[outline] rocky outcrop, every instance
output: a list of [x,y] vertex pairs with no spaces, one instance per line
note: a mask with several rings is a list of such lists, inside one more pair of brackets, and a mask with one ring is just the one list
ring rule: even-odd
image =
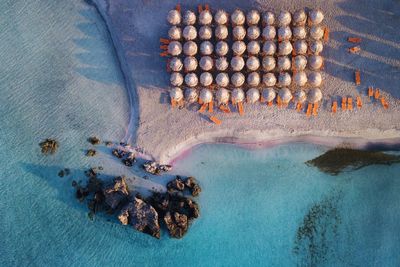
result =
[[174,212],[173,215],[169,212],[168,211],[164,217],[164,221],[171,237],[178,238],[182,238],[186,233],[188,229],[188,219],[186,215],[178,213],[179,212]]
[[186,188],[191,194],[191,195],[195,197],[199,195],[201,191],[201,189],[197,181],[194,177],[189,177],[184,181],[181,177],[177,176],[174,180],[170,181],[167,185],[167,188],[168,192],[173,193],[178,191],[183,192]]
[[167,172],[171,170],[172,168],[172,166],[170,165],[161,165],[154,161],[150,161],[148,162],[143,164],[143,168],[145,171],[154,175],[158,175],[162,173],[163,172]]
[[169,182],[168,181],[167,188],[169,192],[180,191],[184,191],[185,187],[185,184],[183,180],[178,176],[173,180]]
[[158,219],[159,219],[157,211],[150,205],[143,200],[136,197],[123,208],[118,216],[118,218],[123,225],[128,225],[128,224],[132,225],[135,229],[139,231],[150,235],[157,238],[160,238],[160,227]]
[[54,154],[57,150],[59,146],[58,142],[56,140],[47,138],[49,139],[44,140],[43,142],[39,143],[40,148],[41,146],[41,151],[42,153],[47,155],[48,154]]
[[189,189],[192,195],[193,196],[195,197],[199,195],[201,191],[201,189],[197,181],[194,177],[188,177],[185,182],[185,186]]
[[115,210],[119,205],[124,203],[127,199],[129,194],[129,190],[125,180],[125,177],[121,176],[123,177],[117,177],[114,179],[114,183],[104,188],[103,192],[105,199],[105,203],[113,210]]

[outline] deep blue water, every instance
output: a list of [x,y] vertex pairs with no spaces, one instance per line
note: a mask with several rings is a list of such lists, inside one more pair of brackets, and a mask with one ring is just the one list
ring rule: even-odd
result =
[[[86,207],[75,200],[71,180],[84,179],[82,171],[90,165],[103,164],[111,174],[117,175],[126,170],[104,153],[94,159],[85,158],[83,151],[87,146],[86,138],[94,133],[113,141],[124,138],[129,119],[129,103],[120,71],[105,26],[95,9],[80,1],[15,1],[7,0],[0,3],[0,58],[1,64],[0,87],[0,163],[0,266],[176,266],[180,265],[203,266],[306,266],[314,263],[318,266],[399,266],[400,234],[400,165],[386,166],[370,166],[354,172],[346,172],[338,176],[329,176],[305,165],[305,161],[326,152],[326,148],[309,144],[291,144],[253,151],[229,145],[205,145],[197,147],[186,157],[177,162],[174,171],[180,174],[193,175],[200,181],[203,191],[198,200],[201,206],[201,218],[194,222],[188,234],[181,240],[170,239],[165,233],[159,241],[110,220],[105,216],[97,216],[93,222],[88,219]],[[57,155],[45,157],[41,155],[37,143],[49,136],[59,139],[61,146]],[[296,235],[310,211],[314,214],[311,224],[317,230],[308,235]],[[62,166],[72,168],[72,176],[60,178],[56,174]],[[155,178],[153,182],[161,182],[162,178]]]

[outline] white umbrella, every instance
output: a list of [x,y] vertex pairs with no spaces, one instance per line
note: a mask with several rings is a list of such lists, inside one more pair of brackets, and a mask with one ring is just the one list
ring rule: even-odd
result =
[[198,92],[193,88],[186,88],[185,91],[185,98],[186,102],[190,104],[192,103],[196,103],[198,99]]
[[183,35],[184,39],[189,41],[192,40],[196,39],[197,35],[197,31],[195,27],[191,25],[187,25],[189,26],[185,26],[183,30]]
[[242,26],[235,26],[232,31],[233,33],[234,39],[237,40],[243,40],[245,38],[246,34],[246,29]]
[[276,36],[276,30],[274,26],[266,25],[268,26],[265,26],[262,32],[262,36],[264,40],[273,40]]
[[228,90],[224,88],[219,88],[216,93],[216,99],[218,103],[218,105],[224,104],[228,104],[230,95]]
[[309,11],[309,21],[310,25],[315,25],[319,24],[323,21],[324,17],[324,15],[321,10],[317,9],[316,9]]
[[301,87],[305,86],[307,82],[307,76],[305,72],[303,71],[299,71],[295,73],[293,77],[294,84]]
[[167,17],[167,21],[172,25],[177,25],[181,23],[181,16],[180,12],[174,9],[175,10],[170,10]]
[[214,49],[213,44],[209,41],[206,41],[202,42],[200,46],[200,50],[202,55],[210,55],[212,54]]
[[245,16],[242,10],[236,9],[231,15],[231,20],[233,25],[243,25],[245,22]]
[[256,88],[251,88],[246,92],[247,102],[252,103],[252,104],[257,102],[260,98],[260,93],[258,89]]
[[248,74],[247,79],[247,84],[250,86],[255,87],[259,85],[261,80],[260,75],[256,72],[250,72],[252,73]]
[[322,93],[320,89],[318,88],[313,88],[315,89],[311,89],[308,94],[308,101],[313,104],[317,103],[317,102],[321,101],[322,97]]
[[266,41],[263,46],[263,54],[270,56],[273,56],[276,52],[276,44],[272,41]]
[[215,15],[214,18],[215,22],[220,25],[224,25],[227,24],[229,17],[227,12],[223,10],[218,10]]
[[313,72],[315,71],[308,73],[308,82],[310,86],[315,87],[319,87],[321,85],[322,81],[322,77],[320,72]]
[[268,87],[272,87],[276,85],[277,79],[276,81],[276,77],[274,73],[267,73],[263,75],[263,84]]
[[182,70],[183,66],[183,64],[180,58],[176,57],[175,57],[171,58],[171,59],[169,63],[170,69],[175,72],[178,72]]
[[263,70],[268,72],[269,71],[273,71],[275,69],[276,65],[276,61],[274,57],[272,56],[265,56],[264,58],[263,56],[262,62]]
[[196,70],[198,66],[198,63],[196,58],[195,57],[189,56],[184,59],[184,67],[186,72],[191,72]]
[[200,93],[200,97],[199,97],[201,101],[205,104],[207,104],[211,102],[212,102],[213,96],[212,92],[208,89],[204,88],[202,89],[201,89]]
[[234,54],[234,55],[238,55],[239,56],[243,54],[245,52],[246,48],[246,44],[242,41],[235,41],[232,45],[232,50]]
[[242,73],[238,72],[234,73],[231,77],[231,82],[234,87],[239,87],[243,85],[245,81],[245,77]]
[[234,56],[231,60],[231,67],[233,71],[241,71],[243,68],[245,64],[244,59],[242,57],[238,56]]
[[280,56],[282,57],[278,57],[277,65],[278,69],[278,71],[287,71],[291,69],[291,61],[289,57],[287,56]]
[[282,56],[290,55],[293,49],[292,44],[288,41],[284,41],[280,42],[278,47],[279,51],[279,55]]
[[247,14],[246,19],[247,23],[249,26],[253,25],[257,25],[260,19],[260,15],[259,11],[252,9],[254,10],[250,10]]
[[292,95],[289,89],[287,88],[283,88],[279,90],[278,94],[281,99],[283,104],[288,104],[292,98]]
[[200,13],[199,18],[199,24],[202,25],[207,25],[211,24],[213,18],[211,12],[208,10],[204,10]]
[[278,40],[282,41],[283,40],[290,40],[292,36],[292,32],[289,26],[286,26],[278,28]]
[[185,77],[185,81],[186,85],[190,87],[194,87],[198,85],[198,78],[196,74],[194,73],[187,73]]
[[293,63],[294,65],[294,69],[297,71],[302,71],[306,68],[307,64],[307,60],[305,56],[301,55],[297,55],[299,56],[294,57]]
[[183,20],[185,25],[194,25],[196,21],[196,15],[193,11],[189,10],[187,10],[187,12],[186,10],[184,14],[184,18]]
[[262,16],[264,26],[265,25],[273,25],[275,22],[275,14],[273,12],[267,11],[268,12],[264,12]]
[[271,102],[275,99],[276,95],[276,93],[274,89],[272,88],[265,88],[264,90],[263,88],[262,95],[263,99],[267,102]]
[[173,40],[177,40],[181,39],[182,35],[182,31],[181,28],[180,28],[176,26],[173,26],[169,29],[168,34],[169,38]]
[[323,58],[321,56],[317,55],[312,55],[308,57],[308,64],[310,69],[313,70],[319,70],[323,65]]
[[311,38],[315,40],[319,40],[323,38],[324,32],[323,28],[319,26],[312,26],[310,29],[310,34]]
[[293,48],[297,56],[298,55],[306,55],[307,53],[307,42],[304,40],[298,40],[294,42],[294,46]]
[[278,16],[278,25],[279,27],[288,26],[290,24],[291,20],[291,16],[290,12],[286,11],[281,11]]
[[215,64],[217,70],[220,71],[224,71],[228,69],[229,65],[228,61],[226,57],[220,57],[216,59]]
[[199,30],[199,38],[202,40],[208,40],[212,38],[212,30],[210,26],[202,26]]
[[252,41],[248,43],[247,48],[248,53],[252,55],[258,55],[260,51],[260,45],[258,41]]
[[228,53],[229,49],[229,46],[227,42],[223,41],[219,41],[216,45],[216,49],[215,50],[217,55],[220,56],[224,56]]
[[307,15],[305,11],[301,9],[302,10],[299,10],[295,11],[292,18],[293,20],[292,22],[294,26],[304,26],[306,23],[307,19]]
[[199,64],[200,68],[205,71],[210,71],[213,67],[213,61],[211,57],[209,56],[205,56],[201,57]]
[[250,26],[247,30],[247,38],[250,40],[256,40],[260,35],[260,31],[259,27],[255,26]]
[[255,56],[251,56],[247,59],[246,64],[246,66],[248,70],[252,71],[256,71],[260,66],[260,64],[259,59]]
[[221,40],[225,40],[228,36],[228,30],[227,26],[223,25],[218,25],[215,30],[215,35],[217,38],[217,39]]
[[304,90],[298,90],[297,92],[296,90],[295,97],[296,102],[300,103],[301,104],[305,102],[307,98],[306,94]]
[[211,85],[213,81],[213,77],[211,73],[207,72],[205,72],[200,75],[200,84],[203,86],[209,86]]
[[176,86],[181,86],[183,83],[183,78],[182,74],[181,74],[178,72],[173,72],[170,77],[170,81],[171,85],[175,86],[178,87]]
[[279,75],[278,80],[278,85],[281,87],[285,87],[290,86],[291,82],[291,77],[289,73],[285,72],[281,72]]
[[317,55],[321,53],[323,50],[323,43],[319,40],[314,41],[310,42],[309,46],[310,50],[312,53]]
[[193,56],[197,54],[198,48],[196,43],[192,41],[187,41],[189,42],[185,42],[183,48],[184,54],[188,56]]
[[293,29],[293,37],[296,39],[305,39],[307,36],[307,32],[305,27],[303,26],[299,26],[294,28]]
[[183,94],[182,90],[178,87],[175,87],[171,89],[169,93],[171,99],[177,102],[178,102],[182,100],[183,100]]
[[219,86],[223,87],[227,87],[229,84],[229,77],[227,73],[218,73],[216,77],[216,82]]
[[242,101],[245,99],[245,95],[243,90],[240,88],[235,88],[232,92],[231,96],[232,100],[232,103],[244,102]]
[[181,54],[182,50],[182,45],[179,43],[181,42],[173,41],[168,44],[168,53],[173,56],[177,56]]

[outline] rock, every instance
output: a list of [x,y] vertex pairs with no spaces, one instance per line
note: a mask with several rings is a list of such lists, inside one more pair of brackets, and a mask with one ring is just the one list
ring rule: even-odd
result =
[[78,186],[76,193],[76,197],[81,203],[89,194],[89,190],[86,188]]
[[126,201],[129,194],[128,186],[127,185],[125,179],[125,177],[121,176],[123,177],[118,177],[114,178],[114,183],[110,185],[103,189],[103,193],[105,198],[105,203],[113,210],[114,210],[121,204]]
[[54,154],[57,150],[59,146],[58,142],[56,140],[47,138],[49,139],[44,140],[46,141],[44,141],[40,143],[39,144],[41,148],[41,152],[46,155],[50,153],[50,154]]
[[127,153],[119,149],[113,149],[112,152],[112,154],[118,158],[123,158],[125,155]]
[[60,177],[64,177],[64,170],[60,170],[58,173],[59,178]]
[[66,176],[70,175],[70,169],[69,168],[65,168],[64,171],[64,172]]
[[156,162],[152,161],[145,163],[143,165],[144,170],[149,173],[156,175],[160,174],[160,171]]
[[76,181],[74,179],[72,182],[72,186],[75,187],[78,185]]
[[152,206],[148,204],[143,200],[136,197],[123,208],[118,216],[118,218],[122,224],[127,225],[128,223],[134,227],[137,230],[150,235],[159,239],[160,237],[160,226],[158,220],[158,214],[156,210]]
[[108,147],[110,147],[114,144],[110,141],[105,141],[104,144]]
[[159,170],[163,172],[168,172],[172,170],[172,166],[170,165],[159,165]]
[[88,143],[89,141],[92,145],[96,145],[100,144],[100,139],[98,137],[94,136],[88,138]]
[[186,203],[188,212],[188,216],[189,220],[191,220],[199,217],[200,216],[200,212],[198,204],[196,202],[189,198],[186,198]]
[[168,191],[172,192],[176,190],[179,191],[183,191],[185,189],[185,185],[182,179],[178,176],[178,177],[168,183],[167,186]]
[[95,151],[97,150],[92,149],[88,149],[86,153],[86,156],[91,156],[89,157],[94,156],[95,156],[97,152]]
[[182,238],[186,233],[188,229],[188,219],[186,215],[178,213],[179,212],[174,212],[172,216],[170,212],[167,212],[165,216],[164,217],[164,221],[171,237],[178,238]]
[[201,189],[197,181],[194,177],[189,177],[185,180],[185,184],[187,188],[189,188],[190,191],[192,195],[193,196],[195,197],[199,195],[201,191]]
[[190,190],[192,195],[192,196],[196,197],[200,194],[201,190],[201,189],[199,185],[194,185],[192,189]]
[[122,160],[122,161],[125,165],[129,167],[133,166],[133,163],[136,162],[135,154],[131,152],[130,151],[127,155],[127,158]]
[[88,177],[97,177],[97,174],[94,168],[90,168],[89,170],[85,171],[85,175]]

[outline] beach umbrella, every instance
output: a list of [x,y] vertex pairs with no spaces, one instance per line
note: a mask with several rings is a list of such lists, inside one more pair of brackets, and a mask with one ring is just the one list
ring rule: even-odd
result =
[[302,9],[300,10],[295,11],[292,18],[292,22],[294,26],[305,26],[307,20],[307,16],[306,12]]
[[272,87],[276,85],[277,79],[276,81],[276,77],[274,73],[267,73],[263,75],[263,84],[268,87]]
[[177,56],[181,54],[182,50],[182,46],[180,42],[176,41],[173,41],[168,44],[168,53],[173,56]]
[[260,75],[256,72],[250,72],[252,73],[248,74],[247,79],[247,84],[250,86],[255,87],[259,85],[261,80]]
[[202,89],[201,89],[200,93],[200,97],[199,97],[202,102],[202,103],[207,104],[211,102],[212,102],[213,98],[213,94],[212,93],[209,89],[204,88]]
[[169,29],[168,34],[169,38],[172,40],[180,40],[182,37],[182,32],[181,28],[180,28],[176,26],[173,26]]
[[260,51],[260,45],[258,41],[252,41],[250,42],[249,42],[247,46],[247,50],[250,55],[258,55]]
[[231,64],[230,64],[233,71],[241,71],[243,68],[245,64],[244,59],[242,57],[238,56],[234,56],[231,60]]
[[241,73],[239,72],[234,73],[231,77],[231,82],[234,87],[240,87],[244,84],[245,80],[245,76]]
[[308,101],[313,104],[317,103],[317,102],[321,101],[322,97],[322,93],[320,89],[318,88],[314,88],[310,90],[308,94]]
[[172,10],[170,10],[167,16],[167,21],[172,25],[177,25],[181,23],[181,16],[180,12],[174,9]]
[[192,40],[196,39],[197,35],[197,31],[195,27],[191,25],[187,25],[189,26],[185,26],[183,30],[183,37],[184,39],[189,41]]
[[298,55],[306,55],[307,53],[308,45],[307,47],[307,42],[304,40],[298,40],[294,42],[293,48],[297,56]]
[[210,55],[212,54],[214,49],[213,44],[209,41],[205,41],[200,44],[200,51],[202,55]]
[[182,70],[183,66],[183,64],[180,58],[176,57],[172,57],[170,61],[169,60],[169,65],[170,69],[174,72],[178,72]]
[[272,56],[264,56],[262,60],[262,64],[263,70],[269,72],[274,70],[276,66],[276,61],[274,57]]
[[229,84],[229,77],[227,73],[218,73],[216,77],[216,82],[219,86],[223,87],[227,87]]
[[212,19],[213,19],[211,12],[208,10],[202,10],[204,11],[200,12],[199,19],[199,24],[202,25],[208,25],[212,23]]
[[310,51],[314,54],[318,55],[319,54],[323,51],[323,45],[322,41],[318,40],[314,41],[311,41],[309,44]]
[[276,93],[274,89],[270,87],[271,88],[266,88],[262,90],[262,98],[267,102],[271,102],[275,99],[276,95]]
[[278,26],[281,27],[288,26],[291,22],[291,16],[290,12],[286,11],[281,11],[278,16],[277,20],[278,22]]
[[292,44],[291,45],[290,41],[283,41],[281,42],[280,42],[278,46],[279,54],[281,56],[283,56],[290,55],[293,49]]
[[198,62],[196,58],[191,56],[184,58],[184,67],[186,72],[192,72],[196,70],[198,66]]
[[245,42],[241,41],[235,41],[232,45],[232,50],[234,55],[240,56],[241,55],[246,51],[246,46]]
[[170,77],[170,82],[172,86],[181,86],[183,83],[183,77],[181,73],[177,72],[173,72]]
[[212,30],[210,26],[202,26],[201,28],[200,26],[199,33],[199,38],[202,40],[208,40],[212,38]]
[[245,38],[246,34],[246,29],[242,26],[235,26],[233,29],[233,36],[235,40],[243,40]]
[[243,101],[245,98],[245,94],[243,90],[244,89],[239,88],[235,88],[235,90],[234,88],[231,94],[231,97],[232,103],[236,103],[243,102]]
[[246,62],[246,66],[248,70],[252,71],[256,71],[260,66],[260,62],[258,58],[254,56],[250,56],[247,60]]
[[223,41],[219,41],[216,45],[215,51],[218,56],[224,56],[228,53],[229,49],[229,46],[227,42]]
[[308,82],[310,86],[315,87],[320,87],[320,86],[322,82],[322,76],[320,72],[317,72],[313,71],[308,74]]
[[196,43],[192,41],[187,41],[189,42],[185,42],[183,48],[184,54],[188,56],[193,56],[197,54],[198,50],[197,44]]
[[291,69],[291,61],[289,57],[287,56],[280,56],[282,57],[278,57],[277,66],[278,71],[287,71]]
[[275,42],[271,41],[266,41],[263,45],[263,54],[269,56],[273,56],[276,52],[276,46]]
[[274,25],[275,21],[275,14],[273,12],[267,11],[268,12],[264,12],[262,16],[263,24],[264,25]]
[[293,62],[295,71],[302,71],[306,68],[307,64],[307,60],[305,56],[301,55],[297,55],[299,56],[294,57]]
[[190,87],[194,87],[198,85],[198,78],[196,74],[194,73],[187,73],[185,77],[185,81],[186,85]]
[[262,32],[262,36],[264,40],[273,40],[276,36],[276,30],[274,26],[268,25],[264,27]]
[[216,98],[218,105],[224,104],[228,104],[230,95],[228,90],[224,88],[219,88],[216,93]]
[[307,98],[306,94],[304,90],[298,90],[297,92],[296,90],[295,97],[295,101],[301,104],[305,102]]
[[250,40],[257,40],[255,39],[259,38],[260,34],[260,28],[256,26],[250,26],[247,30],[247,38]]
[[279,28],[278,29],[278,40],[282,41],[285,40],[290,40],[292,36],[292,32],[289,26],[284,26]]
[[257,102],[260,98],[260,93],[258,89],[256,88],[251,88],[246,92],[246,96],[247,102],[252,104]]
[[210,71],[213,67],[213,61],[211,57],[209,56],[205,56],[201,57],[199,64],[200,68],[205,71]]
[[311,25],[315,25],[319,24],[323,21],[324,17],[324,15],[322,11],[318,9],[314,9],[309,12],[309,24]]
[[243,25],[245,22],[245,15],[242,10],[236,9],[231,15],[231,20],[233,25]]
[[226,57],[220,57],[216,59],[215,64],[217,70],[220,71],[224,71],[228,69],[229,65],[228,61]]
[[218,25],[215,30],[215,35],[218,40],[225,40],[228,36],[228,30],[227,26],[223,25]]
[[222,10],[218,10],[215,15],[214,18],[215,22],[220,25],[224,25],[227,24],[229,17],[228,13],[226,11]]
[[303,26],[298,26],[293,28],[293,37],[296,39],[305,39],[307,36],[307,32],[305,27]]
[[319,26],[312,26],[310,29],[310,34],[311,38],[315,40],[319,40],[323,38],[324,32],[323,28]]
[[213,77],[211,73],[207,72],[203,72],[202,74],[201,72],[200,79],[200,84],[203,86],[209,86],[211,85],[213,81]]
[[186,88],[185,91],[185,98],[186,102],[190,104],[192,103],[196,103],[198,100],[198,93],[196,89],[192,88]]
[[196,15],[193,11],[189,10],[185,11],[184,15],[183,22],[185,25],[194,25],[196,22]]
[[278,77],[278,86],[283,87],[285,87],[290,86],[291,82],[291,77],[289,73],[285,72],[281,72]]
[[296,72],[293,76],[293,81],[295,85],[302,87],[306,85],[307,81],[307,76],[305,72],[303,71],[300,71]]
[[285,87],[285,88],[280,89],[278,92],[278,94],[281,99],[283,104],[288,104],[292,98],[292,95],[289,89]]
[[176,87],[172,88],[169,92],[170,98],[175,101],[178,102],[182,100],[183,100],[183,93],[181,89],[182,88]]
[[323,65],[323,58],[321,56],[317,55],[312,55],[308,57],[308,65],[311,70],[319,70]]
[[257,25],[260,20],[260,15],[259,11],[252,9],[254,10],[250,10],[247,14],[246,19],[247,23],[249,26],[253,25]]

